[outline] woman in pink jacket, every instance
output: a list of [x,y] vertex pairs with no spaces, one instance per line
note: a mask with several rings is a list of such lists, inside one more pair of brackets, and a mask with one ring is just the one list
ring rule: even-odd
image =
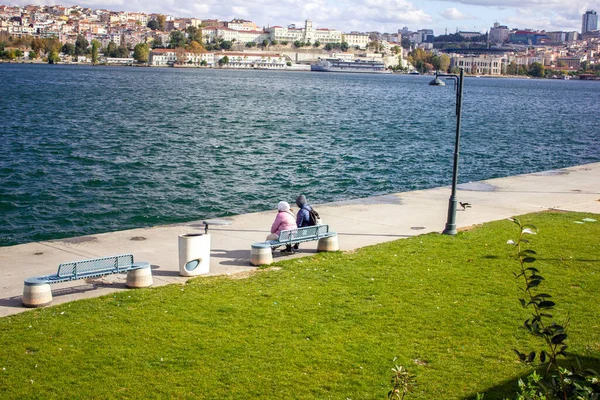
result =
[[[282,201],[278,205],[278,212],[276,217],[272,225],[271,230],[271,234],[267,236],[266,240],[276,240],[278,237],[280,232],[284,230],[294,229],[297,228],[295,215],[291,212],[289,203]],[[292,251],[290,246],[286,246],[285,251]]]

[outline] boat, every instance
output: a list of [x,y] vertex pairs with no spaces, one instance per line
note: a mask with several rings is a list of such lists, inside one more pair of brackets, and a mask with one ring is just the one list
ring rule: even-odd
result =
[[311,71],[324,72],[333,72],[356,73],[392,73],[392,71],[386,69],[384,63],[379,61],[366,61],[360,60],[348,61],[340,59],[320,59],[317,64],[311,64]]
[[412,75],[420,75],[420,73],[416,70],[412,70],[407,74]]

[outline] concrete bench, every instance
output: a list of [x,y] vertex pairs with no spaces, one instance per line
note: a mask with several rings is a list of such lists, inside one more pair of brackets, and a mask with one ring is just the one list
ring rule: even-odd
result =
[[151,286],[153,282],[150,265],[148,262],[142,262],[134,263],[133,254],[127,254],[94,259],[63,263],[59,265],[57,273],[52,275],[38,276],[25,279],[22,300],[23,304],[28,307],[41,307],[50,304],[52,300],[52,294],[50,286],[52,284],[127,272],[126,286],[132,288],[138,288]]
[[254,243],[252,246],[250,263],[255,266],[262,265],[267,265],[273,263],[272,253],[272,249],[281,246],[318,240],[317,251],[335,251],[339,250],[339,246],[336,232],[329,231],[329,225],[317,225],[281,231],[277,240],[270,240],[263,242]]

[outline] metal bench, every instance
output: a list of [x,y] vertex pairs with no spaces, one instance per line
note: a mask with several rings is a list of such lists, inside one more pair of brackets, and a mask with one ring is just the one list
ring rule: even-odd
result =
[[272,253],[272,249],[281,246],[318,240],[317,251],[337,251],[339,248],[337,237],[337,233],[329,231],[329,225],[317,225],[281,231],[277,240],[270,240],[263,242],[254,243],[252,246],[250,263],[253,265],[267,265],[273,263]]
[[59,283],[120,273],[127,273],[126,286],[132,288],[149,287],[153,284],[150,264],[147,262],[139,262],[135,263],[132,254],[114,256],[63,263],[59,265],[57,273],[50,275],[32,277],[24,280],[24,287],[22,299],[23,304],[28,307],[40,307],[50,304],[52,300],[52,293],[49,285]]

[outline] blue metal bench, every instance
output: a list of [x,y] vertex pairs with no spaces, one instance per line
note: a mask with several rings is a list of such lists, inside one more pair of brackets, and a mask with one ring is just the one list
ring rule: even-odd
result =
[[272,249],[282,246],[318,240],[318,244],[317,251],[337,251],[339,248],[337,237],[337,233],[329,231],[329,225],[317,225],[281,231],[277,240],[268,240],[264,242],[260,242],[252,244],[250,263],[255,266],[264,265],[268,265],[273,262],[272,253]]
[[52,300],[52,295],[49,285],[57,283],[121,273],[128,273],[126,285],[129,287],[146,287],[152,285],[152,278],[150,266],[149,262],[140,262],[134,263],[134,259],[132,254],[114,256],[63,263],[59,265],[57,273],[50,275],[32,277],[24,280],[23,304],[29,307],[39,307],[49,304]]
[[322,239],[323,238],[336,236],[338,234],[329,231],[329,225],[315,225],[313,226],[305,227],[288,230],[284,230],[280,232],[278,239],[266,241],[272,249],[283,245],[289,245]]

